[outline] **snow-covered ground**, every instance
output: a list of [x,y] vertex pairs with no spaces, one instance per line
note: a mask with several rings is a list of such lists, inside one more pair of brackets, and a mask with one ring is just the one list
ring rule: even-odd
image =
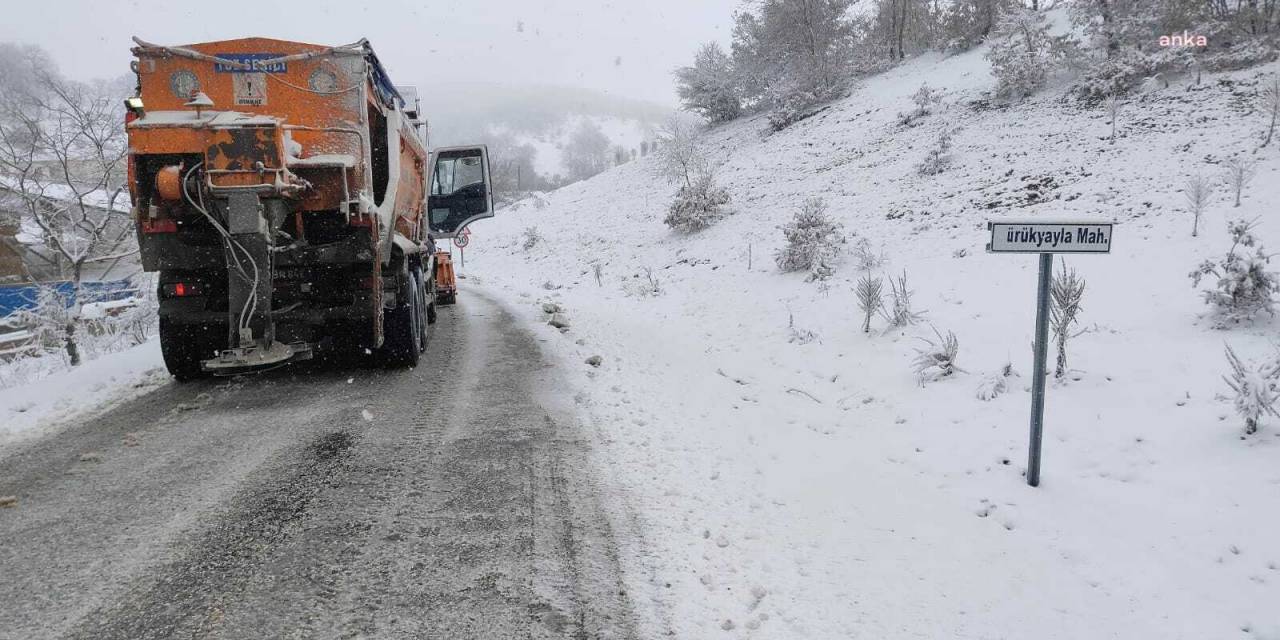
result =
[[50,372],[40,369],[36,360],[23,361],[22,366],[28,367],[33,381],[0,390],[0,446],[41,434],[65,424],[71,419],[105,409],[167,383],[170,379],[162,361],[158,341],[153,339],[140,345],[93,359],[77,367]]
[[[1103,109],[1082,110],[1054,89],[1013,108],[971,105],[992,83],[980,50],[951,58],[925,57],[862,83],[852,96],[776,135],[765,136],[761,117],[710,130],[703,140],[733,198],[734,215],[693,236],[674,235],[661,222],[674,188],[655,179],[651,157],[554,192],[543,206],[518,205],[475,227],[464,270],[470,281],[509,299],[571,369],[580,413],[597,438],[616,500],[614,517],[637,521],[647,539],[628,551],[631,587],[652,637],[709,638],[1280,638],[1280,418],[1247,439],[1226,395],[1224,342],[1249,359],[1274,358],[1277,322],[1265,317],[1250,326],[1216,330],[1187,272],[1227,250],[1226,220],[1257,217],[1265,246],[1280,249],[1280,159],[1275,148],[1255,150],[1266,122],[1253,106],[1261,79],[1280,65],[1220,75],[1135,98],[1124,106],[1114,146]],[[1024,485],[1036,258],[983,253],[988,217],[1076,214],[1116,219],[1113,254],[1067,259],[1088,281],[1081,322],[1089,331],[1071,342],[1069,380],[1048,386],[1042,487]],[[778,228],[810,196],[822,196],[848,231],[888,255],[884,275],[906,272],[929,322],[903,331],[861,333],[852,287],[860,273],[849,259],[825,287],[777,270],[771,258],[782,242]],[[1224,158],[1257,159],[1257,172],[1238,210],[1220,187],[1195,239],[1179,190],[1192,173],[1220,177]],[[909,362],[931,325],[959,336],[961,375],[920,386]],[[957,128],[953,167],[937,177],[921,177],[914,170],[944,127]],[[909,129],[896,122],[923,81],[944,92],[944,106]],[[974,397],[981,380],[1008,362],[1017,370],[1008,392],[988,402]],[[545,325],[544,300],[561,304],[572,326],[563,334]],[[533,225],[547,239],[526,251],[521,232]],[[648,268],[661,293],[648,296]],[[592,354],[604,358],[598,369],[583,363]]]

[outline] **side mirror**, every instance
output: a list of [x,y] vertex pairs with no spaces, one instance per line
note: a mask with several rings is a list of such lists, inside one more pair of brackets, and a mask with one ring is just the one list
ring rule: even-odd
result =
[[437,150],[433,155],[431,166],[431,189],[427,202],[429,227],[435,236],[441,238],[452,237],[473,221],[494,216],[494,211],[487,148],[482,145],[465,147],[450,147]]

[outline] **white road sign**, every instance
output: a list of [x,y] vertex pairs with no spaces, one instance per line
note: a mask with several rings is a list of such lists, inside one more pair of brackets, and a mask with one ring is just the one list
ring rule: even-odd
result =
[[1113,223],[1092,221],[1050,221],[1042,220],[995,220],[987,222],[992,236],[986,250],[993,253],[1110,253]]

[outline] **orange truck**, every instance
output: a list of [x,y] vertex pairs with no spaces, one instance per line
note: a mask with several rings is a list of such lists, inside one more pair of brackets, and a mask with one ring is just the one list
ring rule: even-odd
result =
[[487,150],[481,145],[430,150],[417,94],[412,88],[394,85],[367,41],[332,47],[254,37],[181,46],[156,45],[135,39],[137,94],[127,100],[128,174],[143,267],[159,274],[161,348],[168,370],[180,380],[258,370],[308,358],[325,349],[375,352],[392,365],[415,366],[425,346],[426,326],[436,318],[436,239],[451,238],[473,221],[494,215]]

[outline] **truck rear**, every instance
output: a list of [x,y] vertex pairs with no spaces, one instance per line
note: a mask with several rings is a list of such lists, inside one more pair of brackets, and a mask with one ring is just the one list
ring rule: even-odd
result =
[[346,349],[379,353],[391,364],[414,365],[425,347],[426,325],[435,320],[435,239],[451,237],[474,220],[493,215],[487,152],[483,146],[448,148],[428,154],[426,128],[415,93],[395,87],[367,41],[334,48],[258,37],[173,47],[139,42],[134,51],[139,93],[128,102],[129,180],[143,267],[159,273],[161,347],[168,368],[179,380],[267,368],[310,357],[319,349]]

